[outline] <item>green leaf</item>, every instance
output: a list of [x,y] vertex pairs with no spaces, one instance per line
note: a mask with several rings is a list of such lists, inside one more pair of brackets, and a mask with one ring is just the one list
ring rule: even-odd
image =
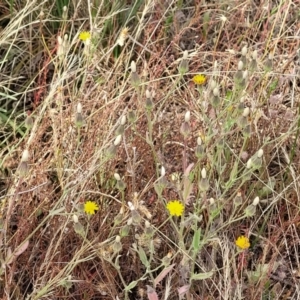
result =
[[149,267],[149,263],[145,252],[143,248],[141,247],[140,246],[138,251],[139,257],[144,266],[147,268]]
[[193,245],[193,248],[196,254],[199,251],[200,247],[200,242],[201,232],[201,228],[200,228],[198,229],[194,232],[194,233],[192,245]]
[[214,272],[212,271],[209,272],[196,274],[192,274],[191,279],[192,280],[202,280],[212,277]]
[[126,292],[127,291],[130,291],[132,289],[137,285],[138,281],[132,281],[129,285],[125,287]]

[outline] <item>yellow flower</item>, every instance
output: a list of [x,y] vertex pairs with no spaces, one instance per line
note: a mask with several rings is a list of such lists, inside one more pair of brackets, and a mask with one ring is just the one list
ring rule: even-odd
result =
[[239,236],[236,240],[235,242],[236,246],[243,250],[248,249],[250,247],[250,243],[248,238],[244,236]]
[[91,33],[87,31],[84,31],[79,34],[79,39],[84,42],[87,40],[90,40],[91,38]]
[[87,201],[86,203],[85,201],[84,208],[84,212],[91,215],[95,214],[95,210],[96,212],[99,208],[99,207],[96,202],[92,201]]
[[180,201],[176,200],[172,201],[170,201],[166,206],[171,216],[181,216],[183,214],[184,210],[184,206]]
[[206,80],[206,77],[205,76],[201,74],[198,74],[196,75],[192,78],[193,82],[197,85],[201,85],[205,84]]

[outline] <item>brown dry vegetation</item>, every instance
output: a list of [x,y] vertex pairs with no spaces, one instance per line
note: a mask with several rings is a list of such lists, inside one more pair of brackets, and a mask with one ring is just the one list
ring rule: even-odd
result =
[[[300,194],[299,109],[299,54],[300,6],[299,1],[149,1],[72,1],[64,13],[62,0],[51,3],[12,1],[11,6],[1,2],[0,63],[0,117],[1,122],[0,175],[1,220],[0,245],[1,272],[0,291],[1,299],[266,299],[300,299],[299,223]],[[165,205],[176,198],[184,204],[184,217],[171,217]],[[248,237],[251,245],[249,249],[239,250],[234,241],[241,235]],[[84,212],[84,203],[89,200],[97,202],[99,209],[93,216]],[[90,31],[92,36],[90,47],[78,38],[82,30]],[[140,83],[136,86],[132,80],[131,61],[136,63]],[[195,74],[204,74],[207,80],[203,86],[196,86],[192,79]],[[244,81],[238,78],[238,61],[245,61],[241,71],[250,71]],[[118,38],[126,26],[130,30],[123,46],[118,45]],[[120,145],[113,146],[116,136],[122,134]],[[188,63],[188,69],[180,74],[181,64]],[[214,106],[212,100],[218,93],[219,103]],[[264,150],[262,159],[256,156],[260,149]],[[256,206],[251,203],[257,196],[260,201]],[[188,128],[187,135],[182,134],[183,125]],[[203,180],[208,181],[208,189],[203,188]],[[247,49],[246,57],[242,55],[242,48]],[[253,51],[257,51],[257,59],[253,59]],[[83,124],[75,123],[83,116]],[[109,156],[113,147],[117,154]],[[204,151],[200,157],[195,154],[200,150]],[[189,55],[184,62],[184,50]],[[61,36],[64,48],[58,43]],[[251,70],[254,61],[258,66]]]

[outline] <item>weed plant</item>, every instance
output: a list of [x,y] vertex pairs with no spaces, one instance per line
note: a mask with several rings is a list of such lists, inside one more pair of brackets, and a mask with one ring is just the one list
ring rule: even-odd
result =
[[272,1],[267,3],[230,1],[209,2],[177,1],[44,1],[11,1],[1,4],[2,11],[0,39],[0,119],[1,123],[0,170],[1,223],[0,238],[0,289],[3,299],[225,299],[300,299],[299,224],[300,191],[299,178],[299,123],[299,7],[295,1]]

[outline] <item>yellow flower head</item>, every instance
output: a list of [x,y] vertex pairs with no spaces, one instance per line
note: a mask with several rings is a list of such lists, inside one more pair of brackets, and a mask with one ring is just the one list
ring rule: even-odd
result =
[[95,211],[99,210],[99,207],[96,202],[92,201],[86,201],[84,205],[84,212],[91,215],[95,214]]
[[197,85],[201,85],[205,84],[206,80],[206,77],[205,76],[201,74],[198,74],[196,75],[192,78],[193,82]]
[[90,40],[91,38],[91,33],[87,31],[84,31],[79,34],[79,39],[84,42],[87,40]]
[[168,210],[171,216],[181,216],[183,214],[184,210],[184,206],[180,201],[176,200],[175,200],[167,203],[166,207]]
[[239,236],[236,240],[235,242],[236,246],[243,250],[248,249],[250,247],[250,243],[248,238],[244,236]]

